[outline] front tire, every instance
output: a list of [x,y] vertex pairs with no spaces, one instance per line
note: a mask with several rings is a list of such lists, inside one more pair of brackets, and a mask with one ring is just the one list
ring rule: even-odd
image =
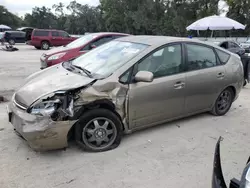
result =
[[122,124],[118,116],[109,110],[105,109],[95,109],[93,110],[87,111],[79,120],[75,128],[75,138],[78,145],[85,150],[90,151],[97,152],[101,152],[110,150],[115,148],[118,147],[121,141],[122,135]]
[[230,88],[226,88],[225,90],[221,92],[221,93],[217,99],[211,112],[213,115],[218,116],[222,116],[226,114],[230,109],[234,99],[234,93],[232,89]]

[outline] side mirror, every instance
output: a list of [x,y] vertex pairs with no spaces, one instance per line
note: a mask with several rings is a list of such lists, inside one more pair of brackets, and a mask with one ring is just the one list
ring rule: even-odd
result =
[[153,77],[154,77],[152,72],[146,71],[139,71],[135,76],[135,81],[138,82],[151,82],[153,81]]

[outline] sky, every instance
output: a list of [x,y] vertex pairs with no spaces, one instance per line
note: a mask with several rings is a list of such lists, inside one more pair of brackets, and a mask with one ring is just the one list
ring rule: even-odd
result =
[[[57,4],[61,1],[64,5],[68,5],[72,0],[0,0],[0,5],[2,5],[6,7],[10,12],[17,14],[20,16],[22,16],[26,14],[26,13],[30,13],[32,12],[32,8],[36,6],[40,7],[43,6],[49,7],[51,8],[53,4]],[[94,6],[98,5],[99,4],[99,0],[77,0],[78,3],[84,4],[88,4]]]
[[[53,4],[57,4],[61,1],[64,5],[68,5],[72,0],[0,0],[0,5],[4,5],[8,10],[15,14],[18,14],[19,16],[23,16],[27,13],[31,13],[32,12],[32,8],[36,6],[41,7],[41,6],[52,7]],[[82,4],[88,4],[94,6],[98,5],[99,4],[99,0],[78,0],[76,1]],[[227,6],[225,4],[223,0],[221,0],[219,4],[219,9],[222,9],[227,10]]]

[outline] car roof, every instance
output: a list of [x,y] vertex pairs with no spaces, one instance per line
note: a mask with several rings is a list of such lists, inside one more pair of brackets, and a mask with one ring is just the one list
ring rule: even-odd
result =
[[32,27],[22,27],[20,28],[16,29],[18,30],[31,29],[35,29]]
[[34,29],[34,31],[61,31],[66,32],[62,30],[51,29]]
[[24,33],[26,32],[20,31],[5,31],[5,33]]
[[86,35],[90,34],[99,35],[130,35],[125,33],[111,32],[97,32],[95,33],[89,33]]
[[140,35],[135,36],[131,35],[126,37],[116,39],[116,40],[123,41],[138,43],[144,44],[152,46],[160,46],[168,43],[177,42],[196,42],[194,43],[209,45],[214,47],[218,47],[218,46],[213,44],[213,43],[205,41],[202,41],[197,39],[193,39],[181,37],[162,36]]

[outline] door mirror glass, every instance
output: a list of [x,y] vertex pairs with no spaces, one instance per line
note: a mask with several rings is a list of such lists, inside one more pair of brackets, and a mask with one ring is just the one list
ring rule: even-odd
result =
[[139,71],[135,76],[135,81],[138,82],[151,82],[153,81],[153,77],[154,77],[153,73],[148,71]]

